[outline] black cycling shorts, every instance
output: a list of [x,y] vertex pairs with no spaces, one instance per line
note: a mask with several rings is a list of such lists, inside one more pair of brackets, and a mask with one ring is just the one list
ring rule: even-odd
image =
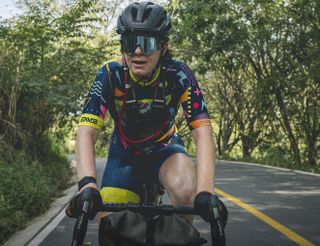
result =
[[179,136],[174,136],[171,142],[166,145],[160,145],[152,150],[151,154],[137,156],[129,149],[125,149],[120,142],[118,137],[114,132],[111,138],[107,163],[104,171],[101,188],[100,192],[104,203],[127,203],[129,202],[136,203],[140,201],[140,194],[142,194],[142,185],[145,179],[148,178],[153,180],[159,182],[158,174],[161,166],[168,157],[174,154],[179,153],[187,154],[183,144],[183,142]]

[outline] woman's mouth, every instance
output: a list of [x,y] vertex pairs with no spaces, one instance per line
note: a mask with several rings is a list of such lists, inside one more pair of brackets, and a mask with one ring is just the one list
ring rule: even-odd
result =
[[147,61],[138,60],[134,60],[131,62],[137,65],[142,65],[147,63]]

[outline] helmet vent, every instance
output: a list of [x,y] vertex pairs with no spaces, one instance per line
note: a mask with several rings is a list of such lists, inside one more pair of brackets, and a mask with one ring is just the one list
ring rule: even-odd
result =
[[147,18],[148,20],[149,15],[150,16],[152,9],[151,8],[147,8],[147,10],[146,8],[143,14],[142,21],[143,23]]
[[136,21],[137,17],[137,9],[136,8],[132,8],[131,11],[131,15],[133,20]]

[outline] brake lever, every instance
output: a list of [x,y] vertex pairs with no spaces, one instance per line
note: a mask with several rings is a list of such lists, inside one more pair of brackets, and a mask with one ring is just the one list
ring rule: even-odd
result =
[[89,205],[89,201],[84,201],[83,208],[82,206],[82,211],[75,224],[73,234],[73,238],[71,246],[82,246],[87,230],[88,218],[88,214],[87,216]]
[[214,206],[210,209],[209,214],[209,218],[211,229],[211,231],[212,245],[223,246],[225,246],[225,234],[223,226],[221,222],[221,221],[218,209],[216,206]]

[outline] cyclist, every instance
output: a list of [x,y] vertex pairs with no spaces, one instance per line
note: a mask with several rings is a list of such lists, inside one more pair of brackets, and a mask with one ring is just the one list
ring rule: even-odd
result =
[[[141,184],[144,178],[143,170],[148,169],[154,179],[158,181],[166,190],[172,205],[194,205],[196,209],[203,212],[203,217],[207,219],[209,207],[215,198],[214,191],[215,161],[214,143],[212,129],[205,102],[198,83],[192,72],[186,64],[172,59],[168,43],[171,26],[170,18],[162,6],[149,2],[131,3],[118,18],[117,27],[117,33],[121,35],[121,45],[122,63],[110,62],[104,65],[99,71],[87,96],[77,133],[76,148],[77,168],[79,179],[79,193],[71,202],[67,213],[75,218],[79,213],[83,201],[88,200],[92,203],[89,209],[89,218],[94,218],[102,202],[123,203],[138,202],[141,191]],[[107,163],[103,176],[101,189],[99,193],[96,181],[96,174],[94,145],[108,109],[113,119],[115,127],[111,138]],[[196,166],[187,154],[182,141],[178,134],[175,124],[175,117],[181,104],[196,146]],[[100,218],[104,218],[108,214],[102,213]]]

